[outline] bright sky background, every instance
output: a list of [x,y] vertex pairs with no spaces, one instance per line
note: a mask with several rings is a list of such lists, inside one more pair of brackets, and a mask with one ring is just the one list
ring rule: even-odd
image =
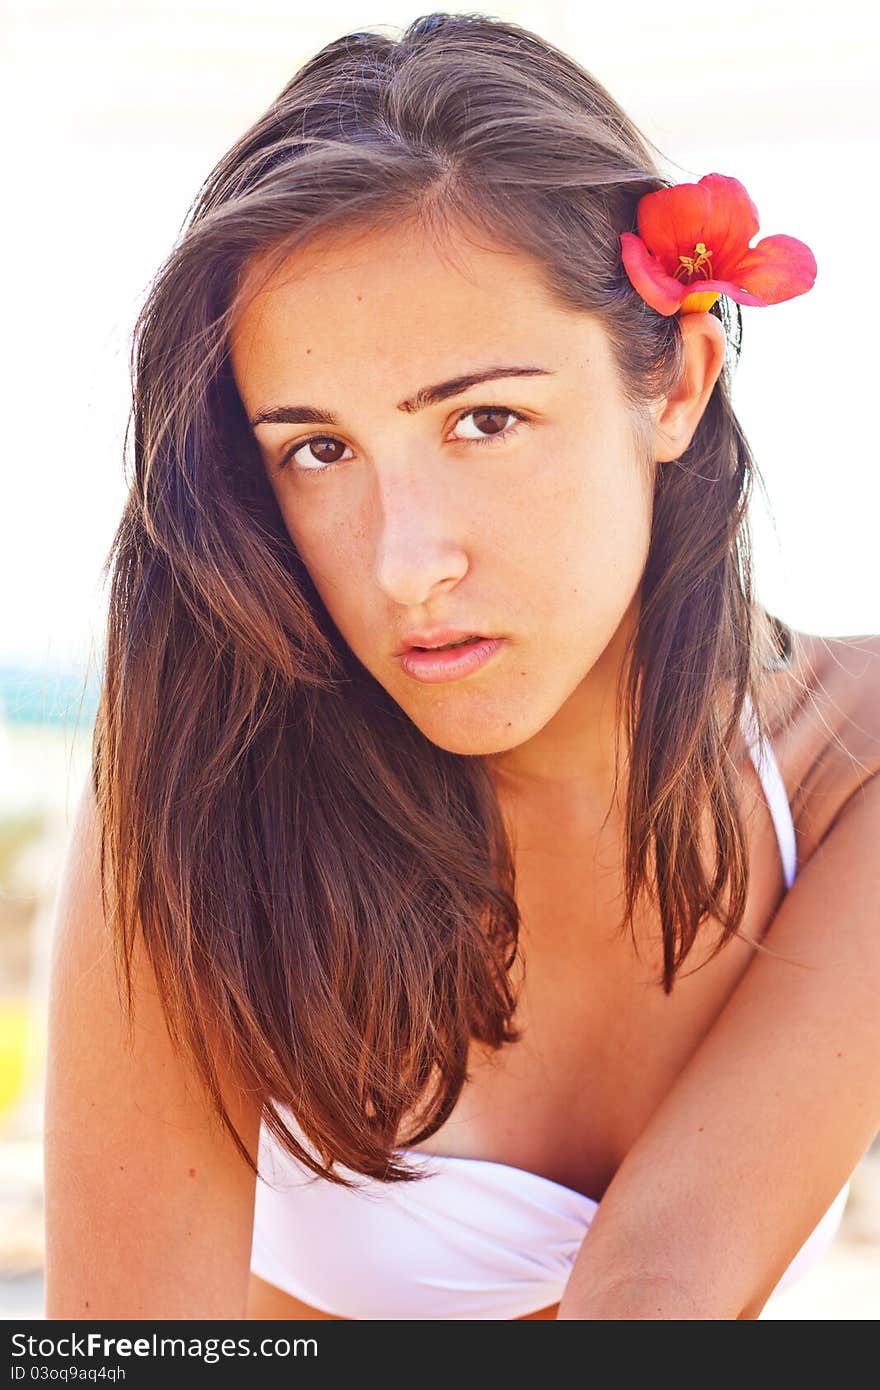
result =
[[[308,56],[352,28],[400,27],[431,8],[380,1],[310,5],[220,0],[95,0],[5,0],[0,49],[8,208],[2,224],[4,283],[2,491],[0,495],[0,661],[80,663],[104,637],[100,571],[123,501],[122,441],[128,406],[128,355],[134,318],[204,176]],[[811,293],[777,307],[744,309],[744,353],[734,386],[735,405],[758,458],[771,500],[775,529],[758,500],[754,526],[759,592],[769,606],[801,629],[826,635],[880,633],[878,448],[872,402],[877,394],[872,298],[873,230],[880,223],[877,52],[857,0],[744,0],[736,6],[665,5],[633,0],[624,5],[510,4],[487,12],[522,23],[565,48],[601,80],[664,152],[679,182],[718,170],[744,182],[761,215],[761,235],[785,231],[810,244],[820,271]]]

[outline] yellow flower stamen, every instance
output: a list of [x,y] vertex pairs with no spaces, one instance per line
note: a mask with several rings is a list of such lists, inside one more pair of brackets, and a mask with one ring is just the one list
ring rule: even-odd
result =
[[674,278],[688,281],[697,276],[706,279],[712,278],[712,270],[711,259],[713,251],[707,249],[705,243],[700,242],[695,245],[693,256],[679,255],[680,264],[674,273]]

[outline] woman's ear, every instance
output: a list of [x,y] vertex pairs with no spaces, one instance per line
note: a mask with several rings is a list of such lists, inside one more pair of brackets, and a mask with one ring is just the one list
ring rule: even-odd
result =
[[721,320],[707,312],[691,312],[679,316],[684,352],[684,364],[679,381],[669,396],[661,399],[655,411],[654,458],[660,463],[678,459],[688,447],[723,366],[726,347],[726,335]]

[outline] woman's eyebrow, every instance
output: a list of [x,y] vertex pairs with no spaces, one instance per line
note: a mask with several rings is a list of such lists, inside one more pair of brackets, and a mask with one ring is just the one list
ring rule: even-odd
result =
[[[400,402],[396,408],[407,413],[413,413],[461,393],[473,386],[482,382],[517,376],[548,375],[555,374],[552,370],[537,366],[496,366],[464,374],[432,386],[423,387],[412,396]],[[262,424],[288,424],[297,423],[338,425],[338,419],[330,412],[311,405],[270,407],[259,410],[250,421],[252,427]]]

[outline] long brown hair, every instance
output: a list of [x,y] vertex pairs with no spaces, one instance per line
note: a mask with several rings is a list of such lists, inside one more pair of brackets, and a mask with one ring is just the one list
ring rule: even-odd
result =
[[[139,933],[159,983],[171,1038],[195,1061],[220,1120],[254,1167],[222,1101],[213,1039],[223,1039],[239,1083],[264,1098],[264,1122],[293,1155],[322,1177],[344,1183],[334,1164],[389,1182],[418,1179],[395,1153],[401,1123],[417,1114],[409,1146],[434,1133],[449,1115],[465,1083],[471,1038],[496,1049],[518,1038],[510,973],[519,942],[513,853],[484,760],[447,752],[428,741],[352,655],[334,627],[284,526],[230,371],[229,334],[249,265],[273,265],[321,229],[382,226],[413,216],[435,231],[463,221],[537,257],[562,304],[597,316],[607,333],[633,417],[673,386],[684,362],[679,320],[655,313],[633,290],[620,264],[619,232],[634,229],[637,199],[664,184],[645,138],[602,86],[573,60],[524,27],[486,17],[436,13],[415,20],[395,40],[375,32],[348,33],[310,59],[210,174],[136,321],[132,353],[133,478],[105,571],[112,569],[105,670],[93,744],[93,780],[102,823],[102,880],[126,1007],[130,1012],[132,948]],[[657,472],[652,533],[635,640],[618,699],[628,745],[624,929],[645,892],[663,923],[666,992],[709,915],[723,924],[718,950],[739,927],[749,872],[728,752],[747,691],[762,732],[760,675],[772,657],[771,618],[753,601],[747,507],[755,466],[730,402],[729,377],[739,350],[739,315],[727,325],[731,352],[687,452]],[[697,807],[710,804],[718,858],[711,882],[699,854]],[[274,1102],[292,1109],[317,1158],[288,1129]]]

